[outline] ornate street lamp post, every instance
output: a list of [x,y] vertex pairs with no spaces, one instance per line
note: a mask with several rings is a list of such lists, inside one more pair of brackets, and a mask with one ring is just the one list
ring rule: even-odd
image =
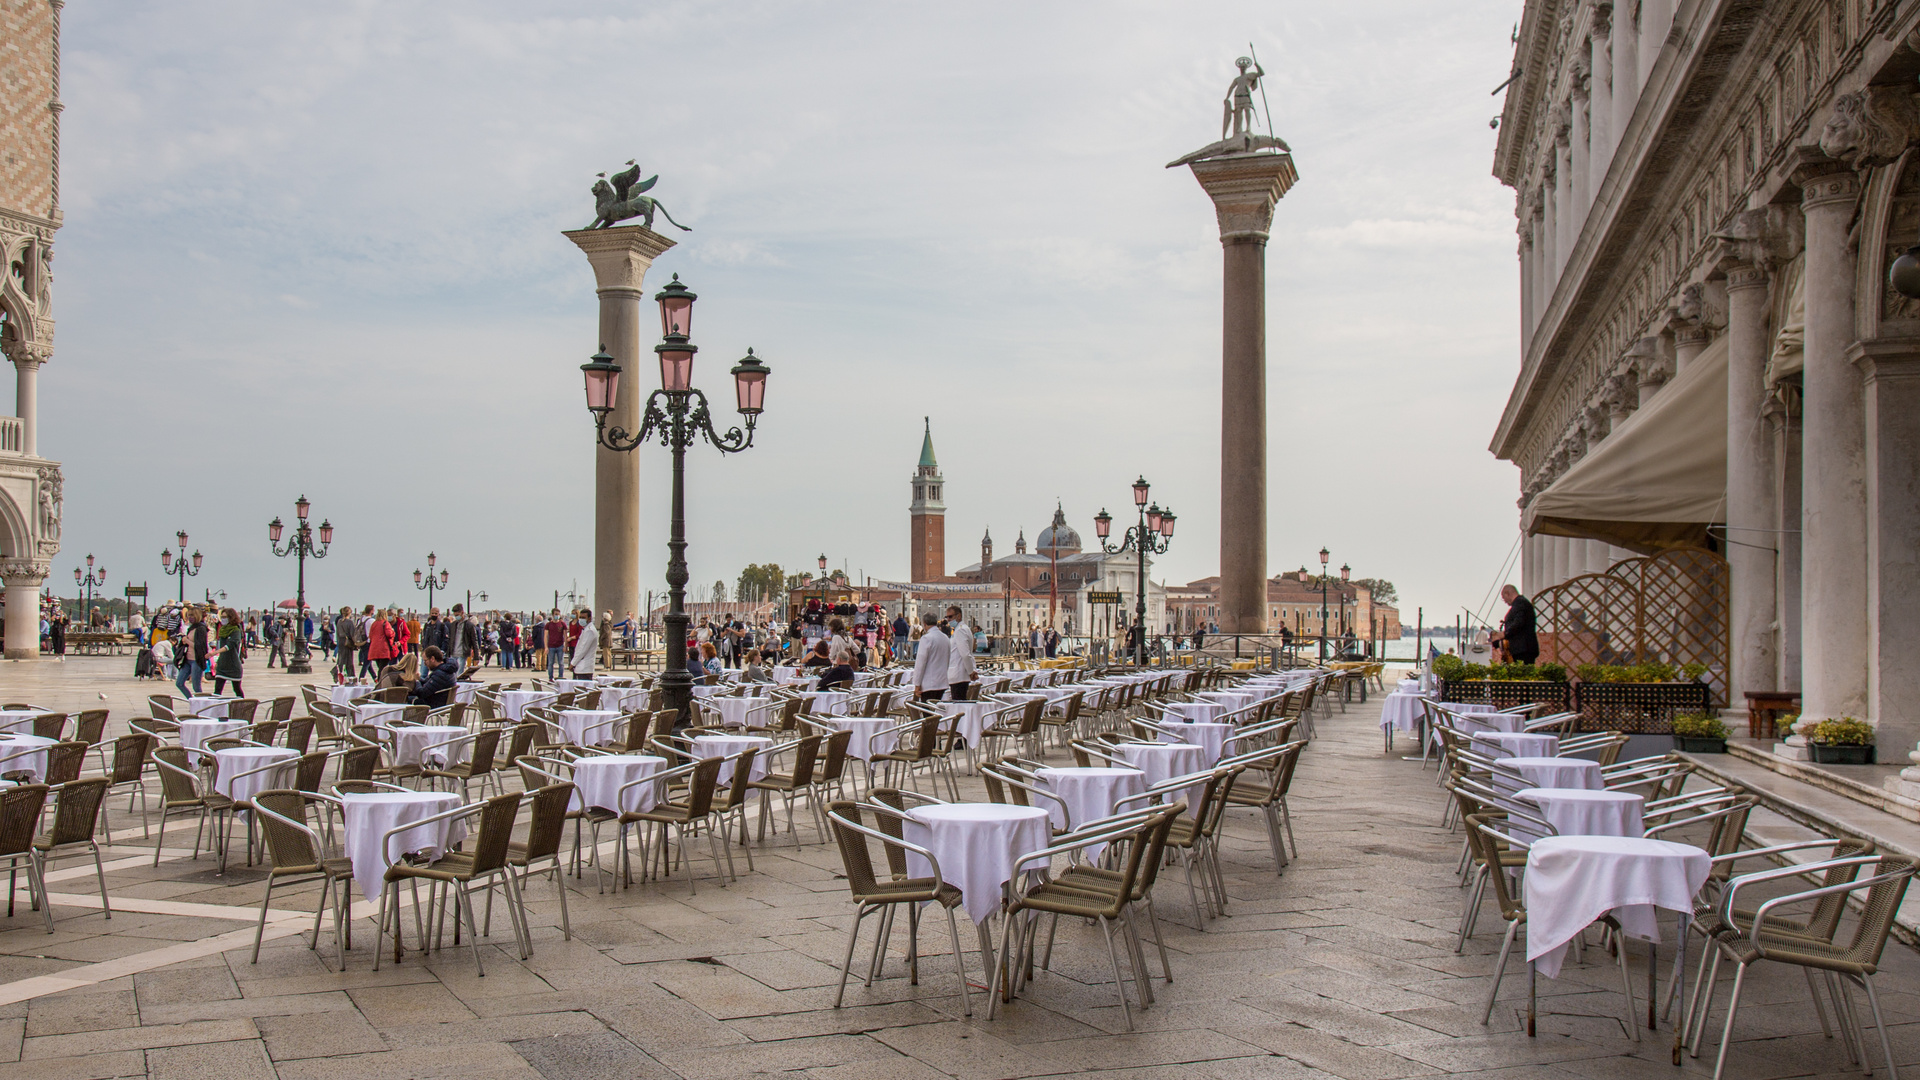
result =
[[77,587],[84,587],[85,591],[84,607],[87,620],[87,625],[91,630],[91,606],[95,587],[104,585],[105,577],[103,564],[95,571],[95,558],[90,552],[85,558],[88,569],[84,572],[76,566],[74,574]]
[[286,670],[290,675],[311,673],[309,646],[305,635],[304,562],[309,557],[320,559],[325,557],[333,535],[331,523],[324,519],[318,528],[319,544],[314,544],[314,531],[308,520],[310,504],[303,494],[295,503],[297,519],[295,532],[284,547],[280,543],[285,528],[277,515],[269,524],[270,548],[277,557],[296,556],[298,568],[295,619],[295,652]]
[[1103,508],[1095,518],[1096,533],[1106,554],[1120,554],[1132,549],[1137,553],[1138,561],[1136,584],[1135,661],[1138,667],[1146,664],[1146,558],[1149,553],[1158,554],[1168,551],[1177,516],[1170,510],[1164,510],[1156,503],[1148,507],[1149,484],[1141,477],[1131,486],[1140,521],[1137,526],[1129,528],[1119,546],[1111,546],[1106,542],[1111,532],[1113,517]]
[[675,278],[657,295],[664,341],[654,348],[659,360],[661,387],[649,396],[637,434],[607,423],[616,403],[622,369],[602,348],[582,367],[588,408],[595,417],[598,443],[616,452],[631,452],[655,437],[671,451],[672,471],[668,565],[669,609],[665,616],[666,659],[661,681],[666,707],[677,709],[682,720],[690,716],[692,678],[686,667],[686,635],[689,619],[685,609],[685,588],[689,575],[685,560],[684,461],[686,448],[702,437],[723,454],[740,452],[752,445],[757,416],[763,411],[765,385],[769,370],[751,351],[730,370],[735,380],[738,412],[745,418],[745,428],[734,427],[721,434],[714,428],[706,395],[692,387],[691,377],[696,347],[690,343],[691,308],[697,297]]
[[161,556],[164,573],[180,578],[178,600],[184,607],[184,582],[188,576],[197,576],[201,568],[203,560],[202,554],[197,550],[192,553],[190,567],[187,552],[188,534],[183,531],[177,531],[176,536],[180,552],[177,560],[172,551],[164,547]]
[[431,550],[426,560],[428,568],[423,578],[422,572],[417,568],[413,571],[413,579],[416,589],[423,589],[429,592],[428,602],[430,610],[433,606],[435,590],[447,588],[449,577],[448,571],[440,569],[436,583],[434,572],[438,556]]
[[1328,589],[1329,579],[1326,568],[1330,558],[1330,551],[1323,546],[1319,553],[1322,570],[1320,577],[1322,585],[1322,622],[1318,654],[1320,663],[1324,665],[1326,658],[1326,645],[1328,629]]

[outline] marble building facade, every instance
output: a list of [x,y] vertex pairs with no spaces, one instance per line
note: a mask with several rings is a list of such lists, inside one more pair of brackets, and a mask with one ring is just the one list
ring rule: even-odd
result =
[[1523,589],[1531,593],[1630,556],[1679,547],[1709,548],[1728,560],[1731,701],[1745,690],[1800,690],[1807,718],[1858,717],[1878,725],[1884,761],[1904,756],[1920,736],[1920,670],[1905,660],[1920,638],[1920,305],[1887,287],[1889,263],[1920,240],[1920,6],[1885,0],[1527,0],[1500,124],[1494,174],[1514,190],[1519,242],[1522,363],[1490,449],[1520,468]]

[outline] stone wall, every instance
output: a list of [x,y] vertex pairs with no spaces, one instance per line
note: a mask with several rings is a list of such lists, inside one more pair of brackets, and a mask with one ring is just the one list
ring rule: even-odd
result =
[[55,115],[50,106],[55,98],[55,10],[49,0],[0,0],[0,206],[42,218],[54,216]]

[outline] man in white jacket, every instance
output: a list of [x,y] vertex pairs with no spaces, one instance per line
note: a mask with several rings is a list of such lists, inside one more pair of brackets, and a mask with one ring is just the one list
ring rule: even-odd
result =
[[598,633],[594,626],[590,611],[582,610],[575,614],[581,628],[571,658],[571,670],[576,678],[591,678],[597,653],[599,640]]
[[949,607],[945,633],[949,650],[948,677],[950,700],[959,701],[967,700],[975,672],[971,634],[956,608]]
[[941,699],[949,685],[950,664],[949,643],[947,637],[939,631],[937,617],[930,611],[921,616],[924,629],[918,643],[912,683],[921,701],[936,701]]

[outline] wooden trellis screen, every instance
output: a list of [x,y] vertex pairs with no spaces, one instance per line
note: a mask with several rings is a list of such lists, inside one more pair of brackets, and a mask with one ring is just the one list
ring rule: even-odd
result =
[[1541,650],[1540,662],[1558,662],[1570,668],[1584,663],[1629,664],[1648,662],[1705,665],[1716,704],[1726,702],[1730,647],[1729,579],[1726,560],[1709,551],[1683,549],[1621,561],[1603,573],[1579,575],[1534,597]]

